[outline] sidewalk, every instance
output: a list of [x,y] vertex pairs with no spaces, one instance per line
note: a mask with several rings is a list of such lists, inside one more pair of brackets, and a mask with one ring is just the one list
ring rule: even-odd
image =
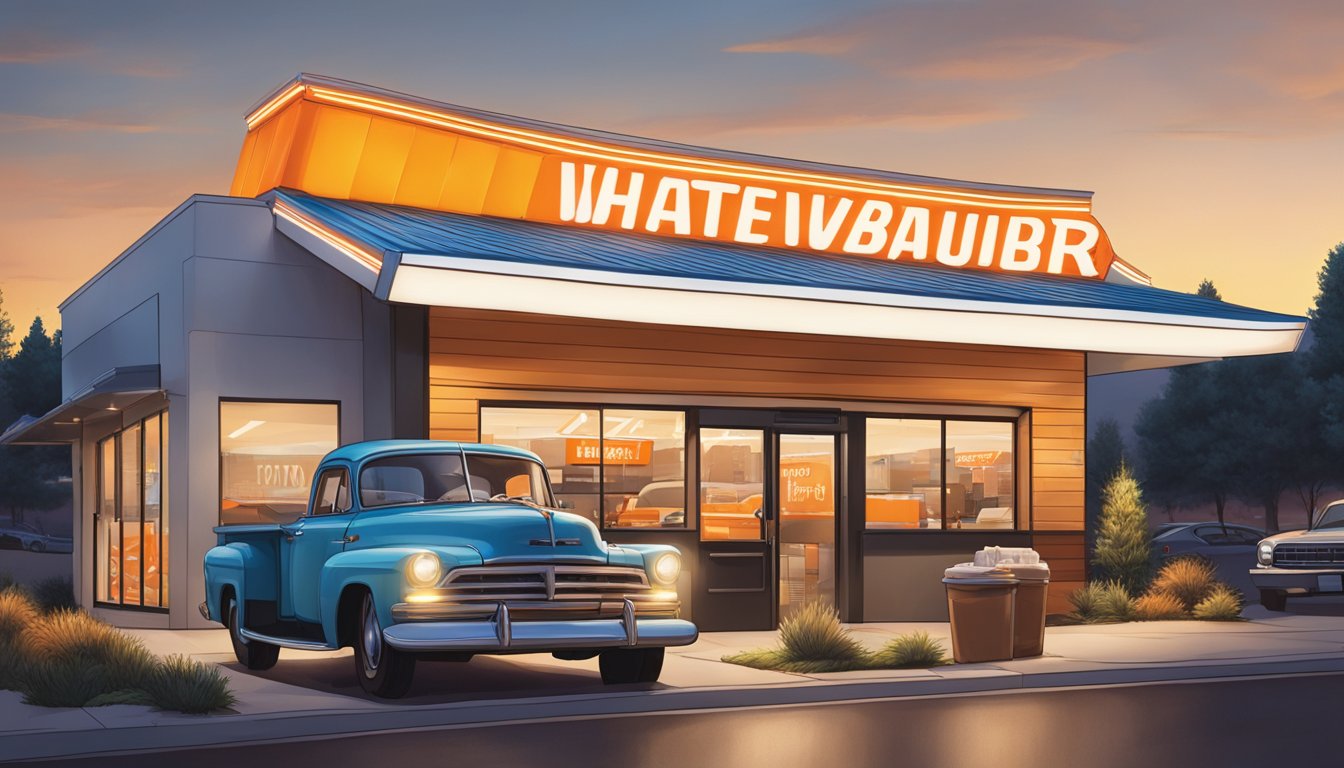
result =
[[[250,674],[234,665],[226,632],[133,630],[156,654],[183,653],[222,665],[238,698],[236,713],[192,716],[127,705],[82,709],[48,709],[23,705],[19,694],[0,690],[0,760],[158,748],[175,748],[335,735],[396,728],[457,727],[552,717],[596,717],[659,711],[824,702],[843,700],[1313,672],[1344,672],[1344,618],[1273,614],[1253,605],[1244,623],[1160,622],[1048,628],[1044,657],[989,664],[957,665],[928,670],[877,670],[805,675],[756,670],[720,662],[722,655],[775,644],[775,632],[706,633],[694,646],[670,650],[659,685],[603,687],[594,661],[562,662],[545,655],[478,658],[469,663],[425,663],[418,668],[416,684],[407,698],[391,703],[363,696],[354,679],[349,650],[328,654],[284,650],[275,670]],[[950,647],[947,624],[864,624],[851,627],[856,637],[874,649],[896,634],[924,629]]]

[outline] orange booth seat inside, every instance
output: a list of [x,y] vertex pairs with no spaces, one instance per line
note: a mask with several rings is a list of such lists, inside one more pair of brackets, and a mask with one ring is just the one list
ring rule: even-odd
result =
[[866,496],[865,512],[867,525],[871,528],[920,528],[921,521],[925,516],[925,501],[923,495],[905,494],[889,494],[880,496]]

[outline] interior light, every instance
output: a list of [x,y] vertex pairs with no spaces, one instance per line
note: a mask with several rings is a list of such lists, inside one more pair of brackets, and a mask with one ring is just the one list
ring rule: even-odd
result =
[[587,411],[579,411],[575,416],[570,419],[567,423],[558,430],[558,434],[565,435],[569,435],[576,431],[577,429],[588,421]]
[[266,423],[264,420],[250,420],[245,424],[227,435],[229,439],[236,439],[248,432]]

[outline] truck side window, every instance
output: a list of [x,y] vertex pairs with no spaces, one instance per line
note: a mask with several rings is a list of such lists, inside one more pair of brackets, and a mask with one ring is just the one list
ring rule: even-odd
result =
[[350,510],[350,498],[348,476],[344,469],[328,469],[320,475],[314,500],[312,515],[339,514]]

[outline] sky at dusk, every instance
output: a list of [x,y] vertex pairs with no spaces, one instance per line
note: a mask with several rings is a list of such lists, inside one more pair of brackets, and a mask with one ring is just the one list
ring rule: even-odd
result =
[[1121,256],[1150,274],[1160,287],[1192,291],[1202,278],[1213,279],[1228,301],[1296,314],[1310,307],[1325,251],[1344,238],[1344,9],[1339,0],[1134,0],[1104,3],[1069,0],[927,0],[923,2],[574,2],[74,3],[0,2],[0,286],[6,310],[22,330],[36,313],[57,326],[57,304],[193,192],[226,194],[245,130],[242,116],[256,100],[299,71],[325,74],[458,104],[562,123],[765,154],[960,179],[1095,191],[1095,211]]

